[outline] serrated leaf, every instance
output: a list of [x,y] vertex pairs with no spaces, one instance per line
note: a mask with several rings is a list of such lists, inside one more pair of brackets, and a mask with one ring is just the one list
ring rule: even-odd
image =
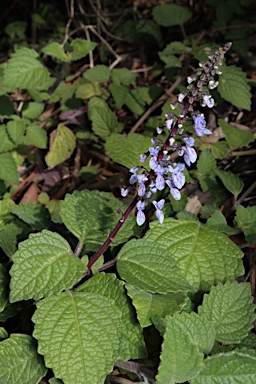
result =
[[152,323],[152,318],[156,316],[163,317],[168,314],[172,315],[176,312],[182,310],[186,303],[187,299],[186,295],[183,293],[168,293],[164,295],[158,294],[153,294],[149,292],[139,290],[128,284],[126,284],[126,288],[136,310],[138,319],[142,327],[149,327]]
[[88,81],[89,82],[83,83],[79,86],[78,87],[75,94],[76,98],[84,99],[88,99],[94,96],[98,96],[102,95],[103,91],[103,90],[98,84],[92,83]]
[[251,295],[250,284],[248,283],[239,283],[235,282],[228,282],[223,285],[218,285],[212,288],[209,294],[205,294],[202,305],[198,309],[198,313],[203,317],[213,322],[216,330],[216,340],[226,343],[238,343],[245,337],[246,337],[249,331],[254,326],[252,324],[256,317],[254,313],[255,305],[251,304],[253,299]]
[[[95,250],[105,241],[111,231],[117,223],[119,219],[117,213],[120,208],[124,213],[126,207],[122,202],[118,200],[110,193],[104,192],[83,190],[82,192],[74,191],[72,195],[66,194],[64,201],[61,202],[61,218],[68,229],[81,241],[85,241],[86,249]],[[134,224],[134,217],[130,216],[121,229],[111,245],[117,245],[128,240],[132,233],[132,227]]]
[[6,224],[0,231],[0,246],[5,253],[10,259],[17,249],[17,237],[23,232],[24,226],[20,220],[18,219]]
[[216,210],[208,219],[206,224],[215,229],[218,230],[227,234],[234,234],[235,230],[229,226],[228,227],[227,222],[225,217],[220,210]]
[[41,230],[48,228],[50,224],[50,216],[48,211],[44,206],[35,203],[29,202],[30,203],[15,205],[11,210],[12,213],[31,226],[32,228],[40,231]]
[[188,9],[179,5],[173,4],[165,4],[163,5],[158,5],[154,7],[153,12],[153,16],[155,21],[160,25],[166,27],[183,24],[188,20],[191,18],[192,14]]
[[249,244],[252,244],[256,242],[256,207],[254,206],[250,207],[246,207],[246,208],[241,205],[238,205],[236,211],[235,221],[238,227],[242,229]]
[[191,379],[197,375],[203,367],[203,359],[204,355],[200,352],[198,347],[192,339],[189,333],[185,331],[175,318],[170,318],[168,321],[163,343],[162,346],[162,352],[160,357],[161,361],[158,372],[156,384],[177,383],[181,383]]
[[10,302],[15,302],[21,300],[26,300],[32,298],[36,300],[49,295],[60,293],[62,290],[71,288],[81,278],[85,268],[83,264],[79,258],[73,254],[69,245],[66,240],[57,233],[45,230],[40,233],[30,235],[28,239],[20,243],[18,250],[13,256],[13,265],[10,271],[11,279],[10,287],[11,291],[10,296]]
[[84,57],[98,45],[94,42],[85,40],[86,39],[75,38],[77,39],[72,40],[71,43],[71,47],[73,48],[73,52],[71,53],[68,52],[68,54],[70,54],[72,62],[80,59]]
[[1,124],[0,127],[0,153],[7,152],[7,151],[11,151],[16,146],[14,142],[11,139],[8,134],[6,125],[5,124]]
[[244,186],[244,184],[242,180],[236,175],[231,172],[227,171],[220,170],[216,170],[215,172],[216,174],[221,180],[226,189],[230,192],[236,197],[237,197],[242,190]]
[[85,292],[64,292],[57,296],[51,296],[37,303],[37,308],[32,319],[35,324],[35,329],[33,335],[38,341],[38,352],[43,355],[47,366],[53,369],[56,378],[60,378],[67,384],[82,384],[86,383],[95,384],[103,384],[105,379],[106,375],[112,371],[115,361],[119,359],[120,335],[119,325],[121,321],[121,313],[111,299],[106,300],[103,296],[96,294]]
[[88,80],[92,82],[107,82],[110,78],[111,71],[110,70],[106,65],[95,65],[94,67],[90,68],[83,73],[83,77]]
[[254,140],[254,136],[251,132],[239,129],[236,128],[226,122],[222,119],[218,119],[218,123],[226,137],[228,143],[231,148],[234,149],[243,147],[247,145]]
[[120,126],[118,122],[116,114],[109,108],[106,102],[100,99],[94,97],[94,98],[90,99],[89,103],[89,107],[88,116],[92,123],[92,128],[95,133],[99,136],[104,138],[110,135],[111,133],[119,130]]
[[118,134],[113,134],[106,138],[105,147],[107,155],[115,162],[125,166],[125,167],[130,168],[137,164],[140,164],[139,159],[140,154],[147,152],[151,142],[149,138],[143,137],[141,134],[131,133],[125,136]]
[[197,162],[197,167],[198,171],[202,174],[208,174],[212,172],[212,171],[216,169],[216,162],[210,150],[206,149],[202,151],[199,158]]
[[47,147],[47,142],[48,140],[46,131],[41,127],[39,126],[41,125],[31,124],[33,125],[29,125],[26,129],[26,134],[24,140],[24,144],[27,145],[32,145],[38,147],[36,148],[46,149]]
[[126,97],[125,103],[128,108],[134,113],[140,116],[144,111],[145,109],[145,104],[144,100],[140,97],[140,95],[138,91],[134,89],[129,92],[128,93]]
[[8,301],[9,291],[8,293],[9,278],[8,273],[6,267],[2,264],[0,264],[0,311],[1,313],[4,309]]
[[13,220],[14,218],[15,217],[11,214],[11,210],[15,204],[13,200],[9,199],[5,199],[0,201],[0,228],[2,229],[5,225],[7,223]]
[[45,160],[49,168],[50,167],[54,167],[59,164],[70,158],[76,146],[76,138],[73,132],[69,128],[62,124],[59,124],[56,130],[54,130],[51,134],[50,150],[45,157]]
[[30,103],[26,103],[22,109],[22,116],[23,118],[34,119],[40,116],[44,110],[45,106],[43,103],[35,102],[28,102]]
[[62,45],[56,42],[51,42],[53,43],[50,43],[41,50],[44,54],[51,56],[60,60],[64,62],[68,62],[69,60],[64,50]]
[[256,380],[256,358],[248,354],[236,351],[234,351],[225,354],[223,353],[209,357],[204,360],[204,367],[201,371],[198,376],[191,380],[191,384],[246,384],[254,384]]
[[114,300],[115,304],[122,314],[121,338],[120,355],[120,359],[125,361],[131,359],[137,359],[146,357],[147,353],[142,333],[142,330],[137,321],[134,315],[134,312],[126,293],[123,282],[117,279],[114,274],[99,273],[77,288],[75,292],[90,292],[102,295],[107,299],[111,299]]
[[215,143],[211,143],[211,151],[215,159],[223,159],[227,157],[230,151],[230,148],[227,142],[225,141],[219,141]]
[[122,248],[118,254],[117,267],[118,272],[125,281],[136,288],[153,293],[158,293],[165,294],[171,292],[186,292],[191,288],[180,272],[179,268],[175,267],[175,261],[165,249],[158,244],[154,244],[150,239],[141,239],[137,240],[133,239],[126,243]]
[[23,143],[24,134],[25,130],[25,125],[23,121],[21,120],[12,120],[14,121],[9,121],[7,124],[7,132],[10,138],[10,139],[15,145],[16,146]]
[[158,244],[168,252],[168,254],[176,260],[176,265],[180,268],[182,273],[195,292],[199,290],[205,291],[209,291],[212,285],[230,280],[232,281],[236,277],[244,274],[242,259],[243,254],[239,248],[228,238],[219,232],[212,229],[207,226],[193,220],[175,220],[167,217],[162,225],[156,222],[150,223],[150,230],[148,230],[144,238]]
[[3,153],[1,154],[0,155],[0,180],[4,180],[7,183],[18,183],[19,177],[17,169],[17,166],[11,154],[9,153]]
[[246,75],[241,69],[235,66],[228,66],[222,65],[222,73],[219,80],[218,90],[222,98],[231,103],[235,106],[243,109],[250,110],[251,106],[251,96],[250,87],[247,82]]
[[111,83],[109,87],[109,89],[114,100],[116,109],[120,109],[125,104],[127,96],[129,92],[129,88],[127,86],[120,84]]
[[121,83],[121,84],[125,85],[129,85],[135,82],[137,75],[126,68],[114,68],[111,72],[111,77],[114,83],[118,85]]
[[6,339],[0,343],[0,383],[16,384],[18,382],[25,384],[38,384],[47,371],[47,369],[44,365],[42,356],[38,355],[35,340],[30,336],[22,334],[12,334],[10,338]]
[[12,56],[8,62],[4,72],[4,84],[14,91],[17,88],[45,89],[48,88],[49,81],[50,79],[50,75],[48,71],[39,60],[39,55],[35,50],[23,47],[15,52]]

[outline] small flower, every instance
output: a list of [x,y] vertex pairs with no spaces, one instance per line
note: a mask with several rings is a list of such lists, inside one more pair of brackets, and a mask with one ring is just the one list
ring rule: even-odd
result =
[[161,134],[163,130],[163,128],[161,128],[157,127],[156,130],[158,134]]
[[139,200],[136,205],[137,210],[138,210],[136,218],[137,224],[140,226],[144,224],[145,220],[146,220],[145,215],[143,211],[145,208],[145,203],[143,201]]
[[128,195],[129,191],[128,189],[122,188],[121,189],[121,195],[122,197],[126,197]]
[[142,175],[138,175],[137,178],[139,185],[138,190],[138,194],[140,197],[144,196],[146,192],[145,181],[149,180],[148,179],[143,173]]
[[177,188],[173,187],[173,185],[172,180],[168,179],[167,181],[166,179],[166,184],[168,185],[170,189],[170,193],[173,197],[176,200],[180,200],[181,196],[180,192]]
[[209,95],[204,95],[203,98],[203,103],[205,106],[206,104],[208,108],[212,108],[214,104],[214,99]]
[[206,122],[203,114],[196,116],[193,117],[194,121],[194,128],[197,136],[201,137],[202,136],[206,134],[211,134],[212,132],[206,128]]
[[147,157],[147,155],[145,154],[141,154],[139,158],[140,158],[140,162],[143,163],[146,161]]
[[189,166],[196,161],[197,157],[197,155],[195,149],[191,147],[194,145],[194,139],[192,138],[185,138],[184,141],[187,145],[185,149],[183,146],[184,152],[184,159],[185,163]]
[[131,185],[135,183],[137,180],[137,172],[142,168],[138,166],[135,166],[133,167],[129,170],[132,174],[129,180],[129,181]]
[[165,200],[163,199],[162,199],[158,202],[154,200],[153,203],[156,209],[156,216],[160,223],[161,224],[163,223],[164,219],[164,212],[163,214],[162,209],[164,205]]
[[165,124],[166,122],[166,125],[167,129],[170,130],[172,128],[173,120],[174,119],[170,119],[166,120]]
[[175,188],[181,189],[185,183],[185,177],[183,173],[180,171],[184,170],[185,166],[184,164],[179,164],[171,171],[172,173],[172,177],[171,179],[172,183],[172,187],[177,187]]
[[159,148],[158,147],[154,148],[155,147],[149,147],[149,151],[151,156],[157,156],[159,152]]

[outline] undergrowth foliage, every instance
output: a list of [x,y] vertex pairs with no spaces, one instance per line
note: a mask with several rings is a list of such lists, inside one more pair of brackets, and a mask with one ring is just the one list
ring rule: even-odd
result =
[[[15,22],[6,25],[5,34],[15,43],[9,58],[0,68],[0,231],[0,373],[1,384],[106,384],[119,383],[123,376],[134,382],[157,384],[185,383],[198,384],[256,383],[256,337],[252,329],[256,317],[250,283],[237,279],[245,274],[242,250],[231,238],[240,230],[247,245],[256,243],[256,207],[242,205],[247,186],[239,176],[220,162],[231,156],[239,156],[239,148],[244,148],[243,156],[255,137],[250,130],[230,124],[221,113],[214,134],[208,123],[220,104],[249,111],[251,106],[251,89],[244,72],[238,66],[226,64],[232,43],[216,45],[207,39],[196,44],[191,37],[168,43],[158,56],[175,81],[175,86],[166,96],[154,88],[140,83],[136,71],[120,66],[121,58],[92,25],[78,28],[78,35],[69,31],[74,15],[71,2],[70,16],[62,42],[47,38],[33,48],[16,40],[17,36],[25,36],[25,24]],[[185,24],[192,16],[191,11],[181,5],[163,4],[152,7],[152,19],[138,20],[137,39],[148,34],[161,46],[162,37],[159,29]],[[68,191],[51,193],[54,186],[65,184],[65,171],[71,162],[76,177],[78,158],[83,150],[110,159],[125,176],[113,175],[109,184],[93,184],[100,171],[98,164],[89,161],[79,169],[82,188],[73,188],[70,174]],[[114,33],[123,41],[132,45],[132,18],[115,28]],[[41,185],[41,192],[28,202],[20,198],[20,191],[30,183]],[[122,118],[126,113],[147,122],[143,131],[138,131],[137,123],[128,131]],[[159,116],[147,116],[147,108],[160,100],[163,105]],[[109,49],[116,59],[110,64],[100,60],[104,55],[103,47]],[[227,221],[222,208],[228,199],[232,213]],[[78,1],[78,9],[82,16],[86,15],[82,2]],[[159,68],[152,69],[152,77],[158,79]],[[93,62],[93,54],[98,50],[98,65]],[[189,64],[182,74],[184,56]],[[43,23],[38,14],[34,22]]]

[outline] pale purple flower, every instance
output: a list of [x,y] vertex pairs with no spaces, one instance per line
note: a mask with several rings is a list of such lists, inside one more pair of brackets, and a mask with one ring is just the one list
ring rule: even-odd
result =
[[212,108],[214,104],[214,99],[209,95],[204,95],[203,98],[203,104],[207,105],[208,108]]
[[121,195],[122,197],[126,197],[128,195],[129,191],[128,189],[122,188],[121,189]]
[[174,119],[170,119],[166,120],[165,124],[166,122],[166,125],[167,129],[170,130],[172,128],[173,120]]
[[138,166],[135,166],[133,167],[129,170],[132,174],[129,181],[131,183],[129,184],[134,184],[137,180],[137,172],[142,168]]
[[143,163],[146,161],[147,157],[147,155],[145,154],[141,154],[139,158],[140,158],[140,162]]
[[[182,170],[184,170],[185,166],[184,164],[177,164],[175,168],[169,171],[173,172],[172,173],[172,179],[171,177],[172,182],[172,186],[177,188],[180,189],[182,188],[185,183],[185,177],[183,173],[182,174]],[[170,167],[169,168],[170,170]]]
[[206,122],[203,114],[196,116],[193,117],[194,121],[194,128],[197,136],[201,137],[202,136],[206,134],[211,134],[212,132],[206,128]]
[[164,177],[160,174],[158,174],[156,178],[156,188],[159,190],[163,190],[165,186],[165,182]]
[[163,199],[162,199],[158,202],[154,200],[153,203],[156,209],[156,216],[160,223],[161,224],[163,223],[164,219],[164,212],[163,214],[162,209],[164,205],[165,200]]
[[143,225],[146,219],[145,215],[143,211],[145,208],[145,202],[144,202],[140,200],[139,200],[136,205],[137,210],[138,210],[136,218],[136,221],[139,226]]
[[184,159],[185,163],[189,166],[196,161],[197,157],[197,155],[195,149],[191,147],[194,145],[194,139],[192,138],[184,138],[184,141],[186,144],[187,145],[185,149],[183,146],[184,154]]
[[167,181],[166,179],[166,184],[168,185],[170,189],[170,193],[173,197],[176,200],[180,200],[181,196],[180,191],[176,188],[173,186],[173,184],[172,180],[168,179]]
[[144,182],[148,180],[148,179],[143,173],[142,175],[138,175],[137,178],[139,184],[138,191],[138,195],[142,197],[143,196],[145,195],[146,189]]
[[154,148],[155,147],[149,147],[149,149],[150,155],[156,157],[157,156],[159,152],[159,148],[158,147]]
[[150,168],[153,170],[155,170],[156,169],[158,165],[157,158],[158,157],[154,156],[150,159],[149,164]]

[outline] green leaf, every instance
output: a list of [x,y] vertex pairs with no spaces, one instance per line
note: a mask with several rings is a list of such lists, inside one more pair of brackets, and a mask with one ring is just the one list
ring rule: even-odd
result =
[[8,86],[10,89],[15,90],[16,88],[35,89],[44,89],[48,88],[50,77],[50,75],[48,71],[39,60],[39,55],[35,50],[23,47],[15,52],[10,59],[7,64],[6,68],[4,72],[4,85]]
[[244,184],[242,180],[236,175],[231,172],[227,171],[220,170],[216,170],[215,172],[216,174],[221,180],[226,189],[230,192],[236,197],[237,197],[242,190],[244,186]]
[[141,134],[131,133],[125,136],[118,134],[113,134],[106,138],[105,149],[106,149],[106,153],[113,161],[125,166],[125,167],[130,168],[137,164],[140,164],[139,158],[140,154],[147,152],[151,142],[149,138],[143,137]]
[[30,235],[28,239],[20,243],[18,251],[13,256],[13,265],[10,271],[11,278],[10,289],[11,287],[10,302],[15,302],[21,300],[26,300],[32,298],[37,301],[42,297],[58,293],[65,289],[71,288],[77,281],[81,279],[84,269],[83,264],[79,258],[73,254],[67,241],[57,233],[45,230],[40,233]]
[[216,210],[210,217],[207,221],[207,223],[206,224],[215,229],[225,233],[228,234],[234,234],[235,230],[229,226],[228,227],[226,219],[225,217],[220,210]]
[[14,218],[15,217],[11,214],[11,210],[15,205],[14,201],[10,199],[5,199],[0,201],[0,229],[2,229],[5,225],[7,223],[13,220]]
[[5,225],[0,231],[0,246],[8,257],[11,259],[13,254],[14,254],[17,249],[17,237],[22,233],[24,228],[24,224],[18,219],[6,224]]
[[109,89],[114,100],[115,104],[115,108],[118,109],[123,108],[121,107],[125,104],[127,96],[129,92],[129,88],[127,86],[120,84],[111,83],[109,87]]
[[253,298],[251,294],[250,283],[239,283],[235,282],[228,282],[223,285],[217,285],[216,287],[212,287],[210,293],[204,295],[203,303],[198,309],[198,313],[209,321],[213,321],[216,331],[216,340],[226,343],[239,343],[248,333],[253,326],[252,324],[256,317],[254,313],[255,307],[252,303]]
[[60,380],[55,378],[51,378],[49,381],[50,384],[62,384],[64,383]]
[[47,369],[44,365],[42,356],[38,355],[35,340],[30,336],[22,334],[12,334],[10,338],[6,339],[0,343],[0,383],[16,384],[18,382],[24,384],[38,384],[47,371]]
[[212,171],[216,169],[216,162],[210,150],[208,149],[206,149],[202,151],[199,158],[197,162],[197,167],[198,171],[202,174],[210,174]]
[[[61,218],[68,229],[81,241],[85,241],[86,249],[95,250],[105,241],[111,231],[117,223],[119,219],[117,215],[118,210],[120,209],[124,212],[126,208],[124,204],[113,196],[112,193],[85,190],[81,192],[74,191],[72,195],[66,194],[64,201],[61,202]],[[132,234],[132,227],[134,224],[134,218],[130,215],[114,240],[112,244],[114,246],[127,241]]]
[[93,97],[89,102],[89,107],[88,116],[92,123],[92,128],[95,133],[99,136],[104,138],[108,136],[113,132],[117,132],[120,128],[120,124],[118,122],[116,114],[110,109],[105,101],[97,97]]
[[186,304],[187,300],[187,296],[183,293],[168,293],[165,295],[157,294],[153,294],[149,292],[139,290],[128,284],[126,284],[126,288],[136,310],[139,322],[142,327],[149,327],[152,323],[152,318],[156,316],[163,317],[167,315],[171,315],[176,312],[181,311]]
[[113,274],[98,273],[76,289],[76,292],[89,292],[96,293],[103,296],[108,300],[109,299],[114,300],[115,304],[122,314],[121,341],[121,347],[120,351],[121,355],[120,359],[125,361],[129,359],[139,359],[147,356],[147,352],[145,346],[141,328],[138,323],[134,315],[134,312],[126,293],[123,282],[117,279],[115,275]]
[[201,371],[198,376],[191,380],[191,384],[234,384],[232,383],[241,384],[254,384],[256,380],[256,358],[248,354],[241,352],[233,351],[225,354],[223,353],[209,357],[204,360],[204,367]]
[[62,124],[59,124],[57,128],[51,134],[51,138],[50,149],[45,158],[46,164],[47,162],[48,167],[54,167],[59,164],[70,158],[76,146],[76,139],[74,134],[69,128]]
[[40,231],[41,230],[48,228],[50,224],[50,216],[48,210],[44,207],[41,205],[30,202],[25,204],[20,204],[13,207],[11,211],[12,213],[31,226],[32,228]]
[[56,296],[51,296],[38,302],[36,311],[32,319],[35,324],[35,329],[33,335],[38,341],[38,352],[43,355],[47,366],[53,369],[56,378],[60,378],[67,384],[81,383],[99,384],[103,384],[105,379],[106,375],[112,371],[114,364],[119,358],[120,338],[121,336],[119,327],[122,320],[121,313],[111,299],[107,299],[103,296],[89,292],[76,292],[74,293],[69,291]]
[[8,319],[17,315],[18,314],[20,314],[21,310],[25,309],[27,307],[31,305],[23,302],[19,302],[12,304],[9,303],[9,301],[2,312],[0,312],[0,322],[4,322]]
[[251,96],[250,87],[247,82],[246,75],[241,69],[235,66],[228,66],[222,65],[222,73],[219,79],[218,91],[223,99],[231,103],[235,106],[243,109],[250,110],[251,106]]
[[246,239],[250,245],[256,242],[256,207],[254,206],[250,207],[246,207],[246,208],[241,205],[238,205],[236,211],[235,222],[239,228],[241,228],[245,235]]
[[211,151],[215,159],[223,159],[227,157],[230,151],[230,148],[227,142],[225,141],[219,141],[215,143],[211,143]]
[[1,154],[0,155],[0,180],[3,180],[7,183],[18,183],[19,177],[17,169],[17,166],[11,154],[9,153],[3,153]]
[[60,60],[64,62],[69,62],[69,58],[67,56],[64,50],[62,45],[56,42],[52,42],[46,46],[41,50],[44,54],[51,56]]
[[38,147],[36,148],[46,149],[47,147],[47,142],[48,140],[46,131],[41,127],[39,126],[41,125],[31,124],[33,125],[29,125],[26,129],[26,134],[24,140],[24,144],[27,145],[32,145]]
[[5,152],[10,151],[14,148],[16,147],[15,142],[12,141],[8,134],[6,125],[5,124],[1,124],[0,127],[0,153],[1,153]]
[[92,82],[107,82],[110,78],[111,71],[110,70],[106,65],[95,65],[94,67],[90,68],[86,71],[83,73],[83,77],[88,80]]
[[8,273],[6,267],[2,264],[0,264],[0,311],[1,313],[4,309],[8,301],[9,291],[8,293],[9,278]]
[[136,79],[137,75],[126,68],[114,68],[111,72],[111,76],[112,80],[115,84],[119,85],[120,83],[127,86],[134,83]]
[[80,59],[84,57],[98,45],[94,42],[88,41],[84,39],[77,38],[73,40],[72,39],[71,46],[73,48],[73,52],[68,52],[67,55],[70,55],[71,59],[71,61],[75,61]]
[[9,121],[7,124],[7,132],[11,140],[15,145],[16,146],[23,143],[24,134],[25,130],[25,125],[23,121],[19,120],[15,120],[13,121]]
[[242,259],[243,254],[239,248],[228,238],[224,235],[194,220],[186,220],[182,219],[178,221],[167,217],[162,225],[156,222],[150,223],[150,230],[148,230],[144,238],[149,240],[159,245],[166,250],[170,257],[174,258],[183,275],[186,279],[193,287],[194,292],[200,290],[205,291],[209,291],[212,285],[230,280],[232,281],[236,277],[244,274]]
[[154,7],[153,12],[153,17],[156,22],[160,25],[166,27],[183,24],[188,20],[191,18],[192,14],[187,8],[174,4],[166,4],[162,5],[158,5]]
[[22,116],[23,118],[34,119],[40,116],[44,110],[45,106],[43,103],[35,102],[29,102],[24,105],[22,109]]
[[179,58],[178,59],[175,55],[171,54],[166,55],[161,52],[159,54],[160,59],[166,64],[165,67],[168,68],[172,68],[176,67],[179,68],[183,65],[182,64]]
[[4,339],[8,338],[8,332],[2,327],[0,327],[0,341],[2,341]]
[[168,321],[163,343],[162,346],[162,352],[160,357],[161,361],[158,372],[156,384],[173,384],[177,382],[180,383],[189,380],[198,375],[203,367],[203,359],[204,355],[200,352],[198,347],[189,334],[175,318],[170,318]]
[[254,137],[252,133],[244,130],[238,129],[229,124],[222,119],[218,119],[218,123],[222,129],[222,130],[225,135],[230,148],[234,149],[239,148],[246,146],[253,141],[254,141]]
[[98,84],[92,83],[88,81],[89,82],[83,83],[79,86],[78,87],[75,94],[76,98],[85,99],[89,99],[94,96],[101,96],[103,92],[103,90]]
[[0,98],[0,115],[1,117],[10,116],[14,114],[15,112],[14,107],[11,101],[9,96],[5,95],[1,95]]
[[144,291],[148,291],[152,293],[158,293],[165,294],[171,292],[185,292],[189,290],[190,286],[181,274],[179,269],[175,265],[175,261],[165,249],[158,244],[156,244],[148,239],[141,239],[137,240],[133,239],[128,242],[123,246],[118,255],[117,265],[117,269],[122,279],[137,288]]
[[177,41],[173,41],[166,46],[163,51],[159,52],[165,56],[173,55],[176,54],[189,53],[191,50],[191,48],[186,46],[186,45],[181,42]]

